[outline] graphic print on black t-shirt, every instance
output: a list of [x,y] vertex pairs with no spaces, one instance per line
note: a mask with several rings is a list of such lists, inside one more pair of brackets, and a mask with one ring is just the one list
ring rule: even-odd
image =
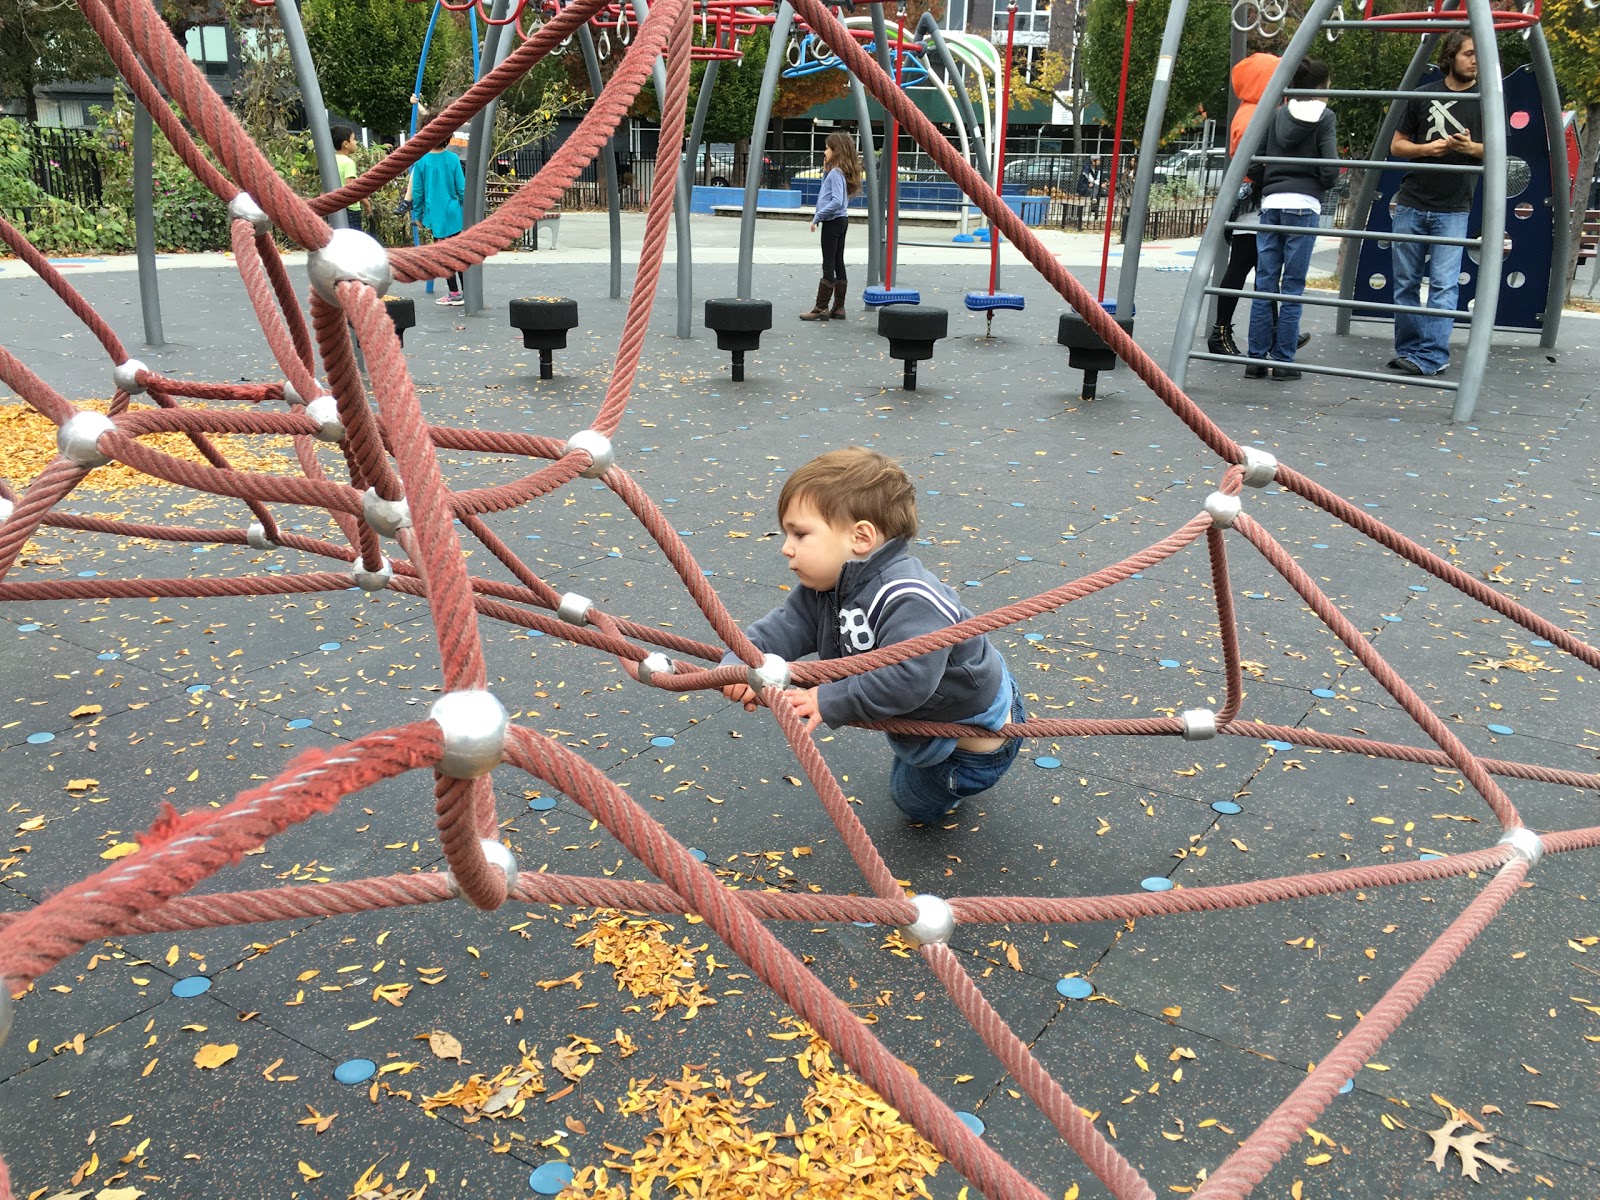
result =
[[[1438,94],[1407,100],[1398,130],[1414,143],[1423,144],[1467,132],[1475,142],[1482,142],[1482,121],[1479,100],[1461,98],[1448,90],[1440,79],[1417,90]],[[1413,209],[1441,212],[1469,212],[1479,176],[1475,173],[1418,170],[1408,172],[1397,195],[1397,203]],[[1453,151],[1439,158],[1420,160],[1429,163],[1478,164],[1481,160]]]

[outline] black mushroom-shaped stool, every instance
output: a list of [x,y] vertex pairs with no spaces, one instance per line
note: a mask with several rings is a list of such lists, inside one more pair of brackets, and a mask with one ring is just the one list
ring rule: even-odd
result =
[[[1096,396],[1098,372],[1113,370],[1118,362],[1117,355],[1076,311],[1061,314],[1058,331],[1058,344],[1069,347],[1069,366],[1084,371],[1080,397],[1087,402]],[[1123,331],[1131,334],[1134,326],[1133,314],[1122,316],[1115,314],[1114,301],[1105,304],[1109,315]]]
[[539,373],[541,379],[553,379],[553,350],[567,348],[567,332],[578,326],[578,309],[576,300],[566,298],[544,297],[526,297],[510,300],[509,324],[522,332],[525,349],[538,349],[540,358]]
[[771,301],[731,298],[707,299],[705,306],[705,325],[717,334],[717,345],[720,350],[730,351],[732,356],[732,382],[744,382],[744,354],[759,348],[761,334],[773,326]]
[[416,325],[416,314],[415,303],[412,298],[403,296],[384,296],[387,311],[393,323],[396,333],[403,347],[405,331]]
[[917,390],[917,361],[933,357],[935,342],[947,336],[948,320],[947,310],[935,307],[895,305],[879,308],[878,335],[889,339],[889,355],[904,362],[903,388],[909,391]]

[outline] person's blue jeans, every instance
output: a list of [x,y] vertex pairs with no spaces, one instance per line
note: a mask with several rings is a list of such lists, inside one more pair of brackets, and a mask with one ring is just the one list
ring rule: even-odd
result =
[[[999,748],[986,754],[956,748],[946,760],[924,767],[913,767],[897,756],[890,770],[890,797],[908,820],[932,825],[955,810],[966,797],[989,790],[1003,777],[1018,755],[1021,739],[1009,739]],[[1028,719],[1019,687],[1012,681],[1011,721],[1019,723]]]
[[[1297,230],[1315,230],[1320,224],[1320,214],[1308,210],[1264,209],[1260,214],[1260,224],[1280,227],[1257,233],[1256,291],[1275,293],[1285,297],[1303,295],[1316,233],[1302,233]],[[1274,301],[1258,299],[1252,301],[1248,341],[1249,357],[1292,363],[1297,347],[1302,305],[1288,300]]]
[[[1394,304],[1421,306],[1420,289],[1425,269],[1428,282],[1427,308],[1455,310],[1464,247],[1401,241],[1391,243]],[[1439,374],[1448,364],[1450,338],[1455,318],[1396,314],[1394,321],[1395,356],[1411,360],[1428,375]],[[1468,212],[1437,212],[1396,206],[1392,223],[1394,232],[1460,238],[1467,236]]]

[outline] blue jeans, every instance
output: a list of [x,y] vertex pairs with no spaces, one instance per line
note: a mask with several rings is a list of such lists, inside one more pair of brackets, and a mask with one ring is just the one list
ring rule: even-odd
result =
[[[1021,739],[1009,739],[999,748],[986,754],[956,748],[947,759],[930,766],[913,767],[897,756],[892,765],[890,777],[890,796],[908,820],[932,825],[956,809],[964,798],[990,789],[1003,777],[1018,755]],[[1013,680],[1011,720],[1019,723],[1027,719],[1020,690]]]
[[[1316,229],[1320,224],[1320,214],[1307,210],[1264,209],[1260,214],[1260,224],[1281,226],[1283,230],[1257,233],[1256,291],[1298,296],[1303,295],[1310,259],[1315,243],[1315,234],[1291,232],[1300,229]],[[1252,301],[1248,341],[1249,357],[1292,363],[1297,347],[1302,304],[1285,301],[1276,302],[1258,299]],[[1274,324],[1274,306],[1277,310]]]
[[[1464,247],[1398,241],[1391,243],[1393,298],[1396,304],[1421,306],[1420,291],[1425,261],[1429,288],[1426,308],[1455,310]],[[1455,318],[1396,314],[1394,320],[1394,345],[1396,356],[1416,363],[1428,376],[1440,373],[1449,363],[1449,342]],[[1460,238],[1467,236],[1468,212],[1437,212],[1396,206],[1392,224],[1394,232]]]

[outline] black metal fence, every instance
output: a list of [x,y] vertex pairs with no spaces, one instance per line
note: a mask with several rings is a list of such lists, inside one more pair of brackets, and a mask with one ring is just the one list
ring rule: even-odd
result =
[[44,126],[32,125],[24,128],[29,147],[34,181],[47,194],[90,208],[96,208],[103,200],[103,182],[99,149],[91,138],[76,131]]

